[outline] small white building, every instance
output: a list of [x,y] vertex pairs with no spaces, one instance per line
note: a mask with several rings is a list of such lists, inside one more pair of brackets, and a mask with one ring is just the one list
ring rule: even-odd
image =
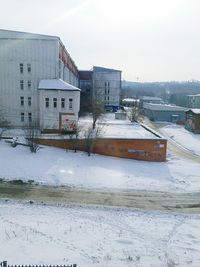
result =
[[76,87],[71,85],[64,81],[60,79],[49,79],[45,80],[41,80],[38,87],[39,93],[39,121],[40,129],[45,131],[52,130],[63,130],[72,131],[78,120],[78,114],[80,107],[80,89]]

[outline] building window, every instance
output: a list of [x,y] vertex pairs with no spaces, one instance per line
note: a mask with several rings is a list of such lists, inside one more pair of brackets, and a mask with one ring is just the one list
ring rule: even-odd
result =
[[23,106],[24,106],[24,97],[20,97],[20,105]]
[[107,98],[108,102],[109,100],[109,95]]
[[28,122],[31,123],[32,121],[32,113],[28,113]]
[[107,86],[109,87],[110,86],[110,82],[107,82]]
[[65,108],[65,98],[61,98],[61,108]]
[[73,107],[73,99],[71,97],[69,100],[69,109],[72,109]]
[[29,62],[27,65],[27,72],[30,73],[31,73],[31,64]]
[[28,106],[31,106],[31,97],[28,97]]
[[105,82],[105,88],[107,86],[107,82]]
[[24,113],[21,113],[21,122],[24,122]]
[[110,89],[108,89],[108,95],[110,93]]
[[24,80],[20,80],[20,89],[23,90],[24,88]]
[[28,89],[31,89],[31,80],[28,80]]
[[20,72],[22,75],[23,71],[23,63],[20,63]]
[[57,98],[53,98],[53,107],[56,108],[57,108]]
[[48,108],[49,108],[49,98],[45,98],[45,107]]

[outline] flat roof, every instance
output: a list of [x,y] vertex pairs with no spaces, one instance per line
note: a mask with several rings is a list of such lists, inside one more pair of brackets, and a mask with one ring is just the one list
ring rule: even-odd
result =
[[142,106],[146,109],[148,109],[158,111],[184,111],[188,110],[188,108],[179,106],[172,105],[162,104],[148,103],[144,103],[144,106]]

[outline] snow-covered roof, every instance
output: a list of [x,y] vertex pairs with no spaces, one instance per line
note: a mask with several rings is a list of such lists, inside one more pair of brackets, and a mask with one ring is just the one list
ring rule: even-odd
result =
[[8,38],[11,39],[51,39],[60,40],[60,38],[56,36],[52,36],[40,34],[30,33],[26,32],[14,31],[10,30],[0,29],[0,39]]
[[188,108],[179,106],[172,105],[162,104],[148,103],[144,103],[143,107],[147,109],[161,111],[184,111],[188,110]]
[[149,96],[143,96],[139,98],[142,100],[155,101],[162,101],[162,98]]
[[39,90],[58,90],[75,91],[80,91],[80,89],[60,79],[43,79],[42,81],[41,79],[38,87]]
[[136,102],[140,100],[138,99],[128,98],[124,98],[123,100],[122,98],[122,102]]
[[195,114],[200,114],[200,109],[189,109],[186,111],[191,111]]

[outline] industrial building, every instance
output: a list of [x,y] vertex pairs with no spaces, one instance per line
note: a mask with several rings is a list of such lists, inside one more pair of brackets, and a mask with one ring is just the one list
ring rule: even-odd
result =
[[52,129],[57,130],[68,127],[67,124],[73,118],[78,118],[78,114],[80,102],[80,91],[78,87],[78,70],[75,64],[59,37],[6,30],[0,29],[0,117],[11,126],[18,127],[27,127],[34,123],[38,125],[42,130],[47,129]]
[[194,133],[198,133],[199,135],[200,131],[200,109],[190,109],[186,111],[186,117],[185,128],[189,131],[193,132]]
[[114,111],[118,110],[120,103],[121,80],[121,71],[119,70],[111,69],[102,67],[94,66],[92,70],[88,71],[79,71],[79,75],[80,79],[79,82],[79,86],[81,89],[81,102],[83,103],[84,99],[91,103],[95,103],[97,101],[101,103],[102,103],[106,110]]
[[188,95],[187,98],[187,104],[189,108],[200,108],[200,94],[195,94],[197,95]]
[[159,104],[148,103],[144,103],[143,105],[144,111],[144,115],[148,117],[150,120],[155,121],[164,121],[171,122],[179,124],[184,124],[185,122],[185,112],[187,109],[188,108],[173,105]]

